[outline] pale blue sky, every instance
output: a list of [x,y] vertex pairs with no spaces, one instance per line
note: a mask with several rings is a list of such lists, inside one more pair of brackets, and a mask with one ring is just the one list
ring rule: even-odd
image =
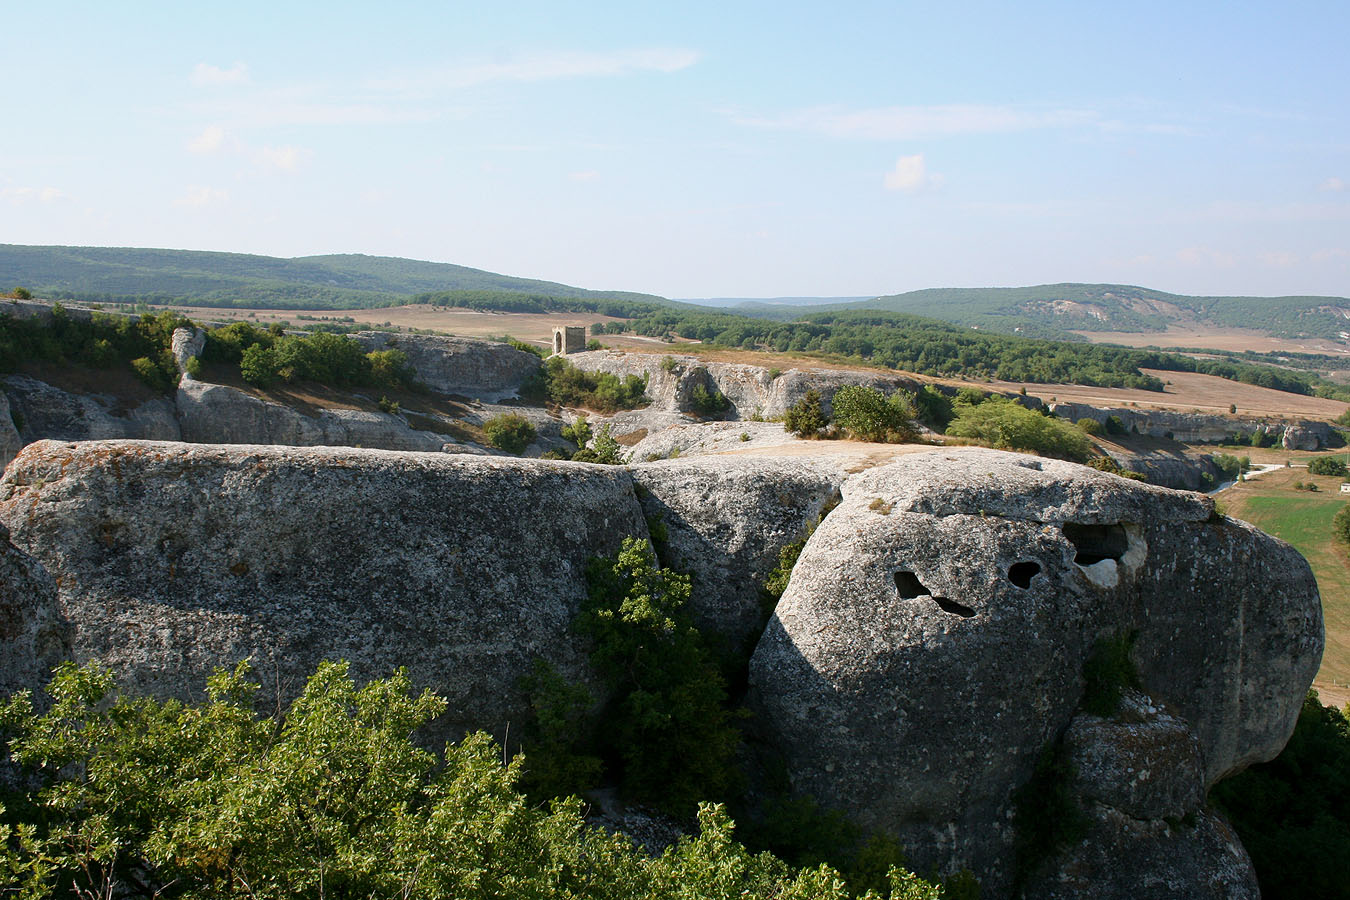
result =
[[1119,281],[1187,293],[1350,293],[1350,2],[1163,3],[745,3],[285,4],[7,4],[0,14],[6,49],[0,82],[0,242],[174,247],[294,255],[349,251],[437,260],[592,287],[646,291],[675,297],[876,294],[939,286],[1021,285],[1059,281]]

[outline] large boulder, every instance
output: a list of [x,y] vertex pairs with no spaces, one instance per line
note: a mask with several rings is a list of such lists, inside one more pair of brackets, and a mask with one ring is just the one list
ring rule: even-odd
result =
[[4,392],[0,390],[0,471],[18,454],[24,442],[18,430],[17,424],[7,396]]
[[406,666],[415,682],[449,698],[443,733],[483,727],[499,733],[524,722],[530,710],[519,681],[542,658],[573,679],[586,677],[585,655],[569,628],[585,589],[584,567],[593,556],[616,553],[623,536],[648,534],[627,471],[617,467],[355,449],[203,445],[139,442],[47,443],[27,446],[0,480],[0,520],[10,527],[15,545],[36,557],[58,582],[60,609],[70,622],[74,657],[111,665],[133,690],[164,696],[197,696],[211,669],[251,657],[266,684],[290,696],[323,658],[347,658],[357,679],[387,676],[395,666]]
[[184,379],[178,388],[177,405],[183,440],[195,443],[246,444],[271,444],[295,446],[338,446],[367,447],[392,450],[439,451],[448,443],[445,437],[434,432],[411,428],[401,417],[381,412],[334,408],[317,410],[312,417],[290,406],[262,399],[232,387]]
[[631,473],[663,563],[692,576],[691,610],[699,626],[726,639],[732,649],[757,640],[767,615],[764,584],[785,546],[806,537],[838,495],[842,477],[837,471],[798,460],[716,456],[632,466]]
[[972,868],[993,897],[1007,892],[1014,874],[1013,793],[1029,780],[1044,749],[1056,746],[1076,714],[1084,689],[1084,666],[1099,639],[1134,636],[1133,654],[1142,687],[1184,725],[1198,746],[1197,792],[1249,763],[1274,757],[1286,741],[1319,661],[1323,638],[1319,597],[1309,566],[1289,546],[1239,522],[1216,516],[1209,498],[1132,482],[1077,465],[992,451],[936,452],[910,456],[846,482],[843,502],[809,539],[774,617],[754,653],[750,674],[754,720],[785,765],[793,786],[867,827],[894,832],[920,870]]
[[385,332],[361,332],[352,336],[368,351],[399,350],[405,354],[417,380],[439,393],[462,395],[490,401],[495,401],[516,396],[523,382],[540,369],[541,361],[537,355],[519,350],[505,343],[444,336],[396,334]]

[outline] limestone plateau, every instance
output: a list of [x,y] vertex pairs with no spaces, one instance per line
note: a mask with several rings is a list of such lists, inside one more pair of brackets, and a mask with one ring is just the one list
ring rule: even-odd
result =
[[[503,737],[530,714],[518,681],[540,657],[574,679],[593,679],[571,624],[585,590],[584,566],[660,519],[671,564],[692,573],[700,626],[753,649],[748,676],[749,744],[784,767],[792,786],[863,825],[898,835],[916,871],[972,869],[990,898],[1013,893],[1014,795],[1031,778],[1044,747],[1057,744],[1073,763],[1072,797],[1090,818],[1089,834],[1017,889],[1026,897],[1258,897],[1247,853],[1223,819],[1205,806],[1206,792],[1218,779],[1279,754],[1323,651],[1323,615],[1310,567],[1290,546],[1223,515],[1203,496],[1142,484],[1072,464],[988,450],[937,450],[850,475],[827,461],[711,456],[623,466],[348,448],[41,440],[24,447],[0,480],[0,521],[8,531],[0,561],[0,688],[33,687],[60,658],[106,662],[134,688],[157,696],[191,697],[211,668],[251,656],[263,681],[294,693],[319,661],[341,656],[363,680],[407,664],[414,681],[450,699],[439,728],[446,736],[481,727]],[[1084,667],[1098,639],[1132,633],[1140,683],[1109,718],[1083,712]],[[785,547],[817,523],[766,626],[757,590]]]

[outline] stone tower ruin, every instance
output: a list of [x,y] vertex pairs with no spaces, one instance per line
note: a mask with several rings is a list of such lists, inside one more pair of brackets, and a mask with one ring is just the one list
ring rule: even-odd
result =
[[553,328],[553,341],[552,346],[554,355],[564,355],[584,351],[586,343],[585,328],[581,326],[563,326]]

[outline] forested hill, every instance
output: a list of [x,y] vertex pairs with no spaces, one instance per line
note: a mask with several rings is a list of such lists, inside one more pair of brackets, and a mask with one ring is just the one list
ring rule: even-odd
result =
[[1337,339],[1350,329],[1350,298],[1308,296],[1260,297],[1184,296],[1128,285],[1068,283],[1015,288],[966,288],[928,289],[886,296],[835,308],[859,310],[883,310],[931,317],[983,329],[1034,336],[1064,338],[1072,331],[1158,332],[1168,328],[1211,327],[1239,327],[1259,330],[1280,337],[1320,337]]
[[156,249],[12,245],[0,244],[0,292],[21,285],[41,297],[104,302],[170,302],[209,306],[292,308],[356,308],[398,304],[431,292],[462,292],[467,296],[500,294],[666,304],[662,298],[639,293],[596,291],[551,282],[507,276],[457,265],[354,254],[283,258],[234,253]]

